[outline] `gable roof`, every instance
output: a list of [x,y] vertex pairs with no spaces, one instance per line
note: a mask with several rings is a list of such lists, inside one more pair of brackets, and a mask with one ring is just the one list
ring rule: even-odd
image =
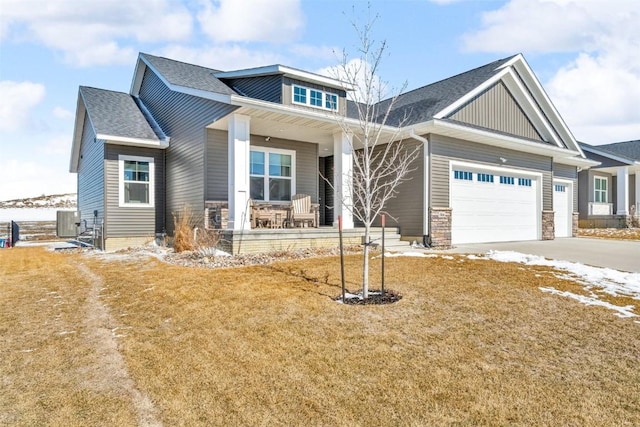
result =
[[79,86],[77,107],[70,165],[70,172],[77,172],[80,151],[84,129],[85,115],[88,120],[97,139],[127,145],[150,146],[158,148],[166,148],[169,140],[147,112],[145,107],[130,95],[125,93],[83,86]]
[[[405,125],[412,125],[433,119],[437,113],[449,106],[498,73],[503,65],[516,56],[511,56],[462,73],[402,94],[396,100],[387,123],[396,126],[406,117]],[[380,111],[385,111],[392,100],[388,99],[380,103]]]
[[96,134],[117,137],[137,138],[146,140],[159,141],[158,137],[132,97],[128,93],[117,92],[89,87],[81,86],[79,91]]
[[599,168],[606,168],[614,166],[635,165],[640,165],[640,140],[622,142],[595,146],[581,142],[580,145],[587,154],[588,152],[588,158],[600,161],[601,163]]

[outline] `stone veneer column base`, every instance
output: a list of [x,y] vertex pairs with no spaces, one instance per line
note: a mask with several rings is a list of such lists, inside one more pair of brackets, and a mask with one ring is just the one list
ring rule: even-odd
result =
[[430,232],[431,246],[435,248],[444,249],[451,247],[451,226],[452,208],[442,208],[436,207],[429,209]]
[[554,213],[554,211],[550,211],[542,210],[542,240],[554,240],[555,238]]
[[578,233],[579,223],[579,214],[578,212],[574,212],[572,215],[572,237],[577,237]]

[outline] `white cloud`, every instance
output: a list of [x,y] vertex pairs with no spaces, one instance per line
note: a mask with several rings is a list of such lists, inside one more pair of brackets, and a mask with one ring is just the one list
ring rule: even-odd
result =
[[377,102],[390,96],[388,88],[378,75],[372,75],[371,65],[360,58],[354,58],[345,63],[335,66],[326,67],[321,69],[315,73],[327,76],[341,81],[353,86],[356,90],[347,92],[347,96],[354,101],[372,104]]
[[44,153],[59,156],[62,158],[69,156],[71,152],[72,138],[70,135],[60,135],[53,137],[47,141],[44,147]]
[[8,200],[21,198],[38,196],[44,194],[51,194],[72,193],[76,191],[76,175],[66,172],[64,168],[55,167],[54,165],[50,166],[43,162],[37,162],[32,160],[16,159],[9,159],[3,163],[3,184],[0,188],[0,200]]
[[464,35],[462,41],[466,50],[510,54],[518,52],[543,54],[560,52],[574,54],[574,58],[560,68],[548,81],[543,83],[551,98],[577,139],[590,143],[603,143],[640,138],[640,37],[640,9],[633,0],[612,0],[607,2],[566,0],[512,0],[499,9],[484,13],[482,17],[482,28]]
[[74,113],[62,107],[58,106],[56,106],[53,110],[53,115],[57,118],[64,120],[70,119],[74,117]]
[[80,66],[85,66],[97,64],[130,63],[135,59],[136,50],[131,46],[135,42],[177,41],[187,39],[192,33],[192,18],[188,10],[178,2],[167,0],[107,1],[91,2],[80,0],[37,2],[18,0],[3,0],[2,9],[0,16],[0,40],[9,40],[18,42],[29,41],[41,43],[62,52],[66,62]]
[[304,23],[300,0],[220,0],[216,1],[208,0],[201,0],[202,8],[197,17],[203,32],[216,42],[283,42],[290,41],[298,37]]
[[0,98],[2,101],[0,104],[0,130],[13,131],[22,129],[29,125],[31,116],[31,110],[39,104],[44,99],[45,93],[45,87],[41,84],[29,82],[0,81]]
[[213,46],[195,47],[197,48],[180,45],[169,45],[160,51],[160,55],[184,62],[191,63],[224,71],[261,66],[280,62],[282,58],[275,53],[252,50],[236,45]]

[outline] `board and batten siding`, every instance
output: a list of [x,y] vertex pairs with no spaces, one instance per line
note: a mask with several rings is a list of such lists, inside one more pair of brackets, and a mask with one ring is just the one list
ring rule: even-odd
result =
[[104,208],[104,190],[105,186],[104,163],[104,141],[95,139],[95,133],[87,115],[85,114],[78,167],[77,180],[77,204],[81,221],[86,221],[87,227],[92,227],[94,222],[94,210],[98,211],[97,224],[100,224],[105,215]]
[[559,178],[567,180],[571,180],[573,187],[573,198],[572,203],[573,205],[572,212],[578,212],[578,174],[576,166],[566,165],[557,163],[553,163],[553,174],[554,178]]
[[499,82],[482,93],[448,117],[450,119],[531,139],[543,142],[542,138],[503,83]]
[[[295,193],[310,194],[313,203],[318,203],[318,144],[289,140],[271,137],[269,142],[265,142],[265,136],[251,135],[250,147],[273,148],[296,151],[296,186]],[[228,135],[226,131],[207,129],[207,200],[218,201],[228,200]]]
[[502,164],[498,158],[502,157],[507,159],[506,168],[542,173],[542,193],[543,201],[542,210],[552,210],[553,201],[552,174],[552,159],[548,157],[479,144],[438,135],[430,135],[430,154],[431,167],[430,194],[432,207],[450,207],[450,170],[449,166],[451,160],[463,161],[492,166],[498,166]]
[[[109,238],[116,237],[154,237],[156,233],[164,232],[164,154],[163,150],[105,144],[105,174],[107,182],[106,191],[106,207],[107,217],[105,223],[105,237]],[[150,157],[154,159],[155,178],[154,207],[119,207],[119,155]]]
[[154,117],[165,134],[171,138],[170,145],[166,150],[166,226],[169,231],[173,230],[172,214],[186,205],[190,205],[197,220],[203,220],[206,180],[205,171],[206,157],[205,142],[207,125],[233,112],[237,107],[172,91],[151,71],[146,69],[139,94],[141,100]]

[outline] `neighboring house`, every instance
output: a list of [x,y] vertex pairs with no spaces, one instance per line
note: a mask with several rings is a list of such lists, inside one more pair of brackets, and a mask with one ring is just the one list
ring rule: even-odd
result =
[[633,219],[640,215],[640,140],[594,146],[582,143],[580,145],[587,157],[600,163],[599,165],[579,172],[579,211],[580,225],[584,227],[610,227],[627,226],[633,223]]
[[[224,72],[142,53],[138,57],[130,92],[124,93],[80,86],[70,169],[78,174],[78,210],[87,224],[103,224],[106,250],[147,241],[159,233],[172,233],[172,213],[189,204],[202,225],[223,227],[227,241],[252,235],[249,208],[252,202],[287,204],[295,194],[308,194],[319,207],[320,226],[333,226],[340,214],[346,229],[357,227],[350,212],[320,176],[329,177],[336,188],[347,186],[353,159],[349,143],[350,134],[343,132],[334,115],[343,115],[357,133],[358,123],[347,97],[348,87],[334,79],[280,65]],[[573,235],[577,226],[578,168],[585,170],[598,163],[587,159],[522,55],[515,55],[400,95],[387,124],[390,129],[404,119],[400,132],[404,144],[419,145],[421,153],[410,180],[399,186],[399,195],[386,206],[404,238],[445,246],[473,242],[549,239]],[[273,236],[290,232],[277,230]]]

